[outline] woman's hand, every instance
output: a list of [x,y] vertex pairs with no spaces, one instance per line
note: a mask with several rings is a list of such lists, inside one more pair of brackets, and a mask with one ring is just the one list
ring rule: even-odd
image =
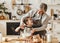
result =
[[45,13],[45,11],[43,10],[38,10],[38,14],[42,14],[41,15]]
[[36,30],[34,29],[32,29],[31,31],[32,35]]

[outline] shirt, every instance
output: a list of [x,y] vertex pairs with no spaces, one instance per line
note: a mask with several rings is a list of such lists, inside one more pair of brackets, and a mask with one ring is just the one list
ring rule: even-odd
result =
[[[41,18],[41,15],[38,14],[38,11],[36,14],[37,9],[33,9],[31,10],[26,14],[23,16],[22,17],[20,23],[21,26],[23,23],[23,19],[29,16],[36,20]],[[48,22],[50,19],[50,17],[45,13],[44,15],[43,13],[42,20],[42,26],[37,28],[33,28],[37,31],[45,30],[47,26]],[[35,17],[32,16],[36,15],[35,16]]]

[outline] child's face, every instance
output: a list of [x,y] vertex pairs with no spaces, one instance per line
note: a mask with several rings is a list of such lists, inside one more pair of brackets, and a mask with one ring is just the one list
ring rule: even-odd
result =
[[32,26],[33,25],[33,21],[32,18],[28,18],[28,21],[26,22],[28,26],[29,25]]

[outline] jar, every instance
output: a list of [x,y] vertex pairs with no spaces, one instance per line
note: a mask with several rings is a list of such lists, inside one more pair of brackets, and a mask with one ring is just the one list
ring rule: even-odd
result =
[[47,42],[50,43],[52,42],[52,35],[51,31],[48,31],[46,35],[47,37]]
[[4,12],[1,12],[0,15],[0,20],[5,20],[6,18],[6,16]]
[[2,43],[2,33],[0,31],[0,43]]

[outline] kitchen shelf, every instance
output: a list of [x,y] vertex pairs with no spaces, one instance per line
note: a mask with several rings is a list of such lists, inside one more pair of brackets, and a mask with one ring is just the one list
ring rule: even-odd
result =
[[12,4],[15,5],[33,5],[29,3],[30,4],[26,4],[23,3],[19,4]]

